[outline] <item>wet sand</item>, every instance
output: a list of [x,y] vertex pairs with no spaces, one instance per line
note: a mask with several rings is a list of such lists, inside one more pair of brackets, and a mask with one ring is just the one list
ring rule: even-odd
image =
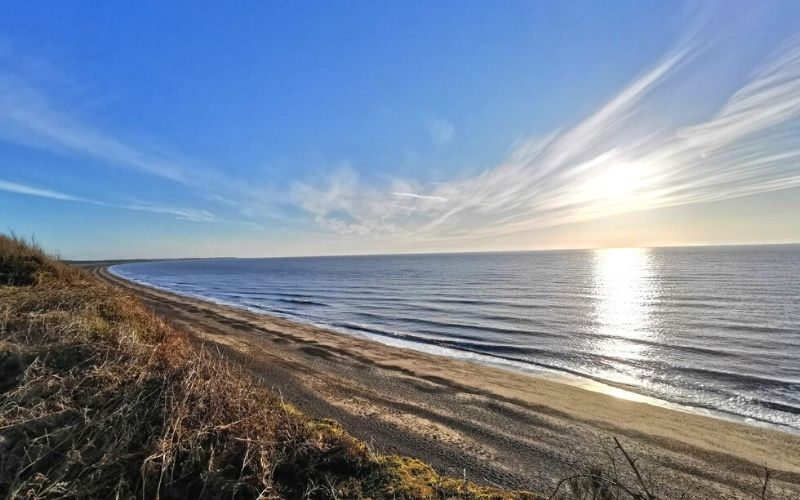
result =
[[319,328],[186,297],[138,285],[109,274],[102,262],[87,267],[98,277],[133,292],[158,313],[193,333],[198,341],[251,370],[284,398],[312,416],[337,419],[349,432],[371,444],[377,452],[415,456],[451,475],[511,488],[522,488],[549,494],[559,479],[584,471],[588,465],[596,463],[612,466],[606,451],[612,452],[621,470],[623,457],[613,450],[613,437],[617,437],[665,497],[677,497],[689,488],[688,498],[760,498],[764,466],[772,470],[769,498],[800,498],[800,436],[619,398],[538,377],[464,361],[398,348]]

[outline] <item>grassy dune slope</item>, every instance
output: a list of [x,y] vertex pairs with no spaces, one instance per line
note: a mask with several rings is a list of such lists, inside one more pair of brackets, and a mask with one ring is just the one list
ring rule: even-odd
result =
[[0,236],[0,497],[21,498],[299,498],[443,498],[534,498],[528,494],[485,488],[457,479],[443,477],[421,462],[410,458],[374,455],[365,444],[348,435],[334,421],[312,420],[282,401],[245,373],[216,356],[191,345],[185,334],[150,313],[137,300],[45,255],[39,248],[16,239]]

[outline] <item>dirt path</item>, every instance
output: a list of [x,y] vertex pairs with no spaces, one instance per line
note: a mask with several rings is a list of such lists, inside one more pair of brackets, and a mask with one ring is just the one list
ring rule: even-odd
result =
[[678,496],[691,486],[689,498],[759,498],[763,463],[773,469],[770,498],[800,498],[800,437],[625,400],[550,381],[467,362],[400,349],[314,327],[189,298],[133,284],[109,274],[103,264],[88,267],[97,277],[132,291],[157,312],[190,331],[203,343],[249,368],[284,398],[312,416],[332,418],[380,452],[416,456],[449,475],[466,476],[478,482],[549,493],[558,479],[585,469],[590,462],[610,463],[603,449],[612,447],[612,436],[618,437],[644,470],[651,472],[663,495]]

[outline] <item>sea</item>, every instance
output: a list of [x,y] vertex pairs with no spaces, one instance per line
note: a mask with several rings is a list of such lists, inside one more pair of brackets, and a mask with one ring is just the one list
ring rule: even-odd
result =
[[800,431],[800,245],[651,248],[521,252],[153,261],[115,265],[110,270],[121,277],[181,294],[317,325],[392,345],[524,371],[561,377],[591,386],[617,389],[665,404],[796,432]]

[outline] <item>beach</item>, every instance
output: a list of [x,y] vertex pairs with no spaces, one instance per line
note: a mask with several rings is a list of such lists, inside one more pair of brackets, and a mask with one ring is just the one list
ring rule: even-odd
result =
[[338,420],[347,431],[371,444],[379,452],[416,456],[451,476],[465,476],[476,482],[548,493],[562,478],[596,463],[610,464],[615,436],[646,474],[651,474],[665,496],[678,496],[688,489],[693,497],[739,498],[760,496],[765,466],[772,471],[770,481],[771,498],[790,498],[800,496],[800,436],[792,434],[629,400],[522,373],[391,346],[305,324],[225,306],[135,284],[112,275],[102,263],[89,267],[94,275],[134,293],[157,313],[193,333],[197,342],[249,368],[284,399],[310,415]]

